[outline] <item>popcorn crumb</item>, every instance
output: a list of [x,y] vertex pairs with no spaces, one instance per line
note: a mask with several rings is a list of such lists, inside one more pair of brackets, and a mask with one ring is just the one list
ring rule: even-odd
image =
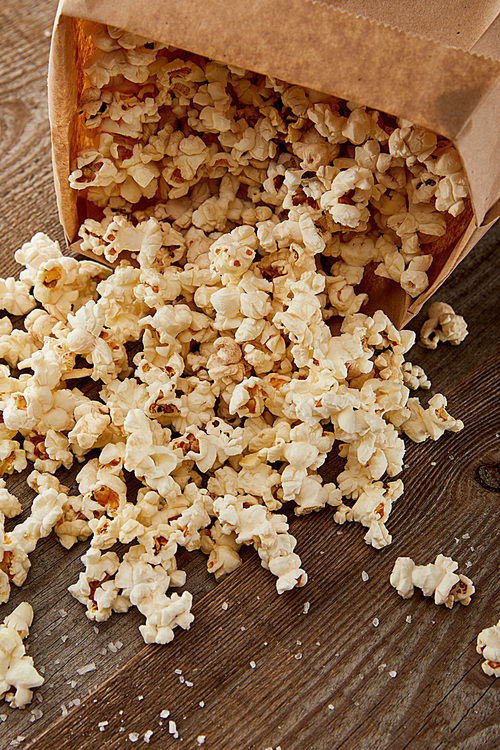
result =
[[206,736],[204,735],[198,735],[197,738],[197,742],[199,745],[203,745],[205,742]]
[[153,731],[151,730],[147,730],[144,735],[144,741],[148,744],[149,744],[151,736],[153,735]]
[[162,710],[160,713],[160,718],[165,719],[167,719],[170,715],[170,711],[168,710]]
[[334,705],[330,703],[329,705],[328,703],[328,709],[332,711],[333,711],[335,707],[334,706]]
[[64,703],[60,705],[61,713],[62,713],[62,717],[64,717],[68,715],[68,710],[65,704]]
[[204,701],[200,701],[199,704],[199,705],[202,709],[205,705],[205,702]]
[[397,675],[397,671],[393,670],[391,670],[390,672],[389,670],[389,675],[391,678],[395,678]]
[[299,652],[294,655],[294,657],[297,661],[298,660],[302,659],[302,654],[303,653]]
[[63,618],[67,616],[67,612],[63,609],[60,609],[59,612],[60,617]]
[[194,683],[186,680],[184,684],[185,684],[185,686],[189,687],[193,687]]
[[256,662],[252,660],[252,661],[249,662],[250,667],[253,669],[255,669],[257,665],[256,666]]
[[225,611],[227,610],[229,605],[228,604],[227,602],[223,602],[221,606],[221,609]]
[[466,532],[466,533],[463,534],[462,537],[463,540],[467,540],[470,539],[470,534]]
[[380,623],[380,622],[378,618],[374,618],[372,622],[372,623],[374,627],[378,627]]
[[361,574],[361,575],[363,582],[367,582],[369,579],[369,575],[367,572],[363,570]]
[[129,732],[128,738],[130,741],[134,743],[138,741],[140,735],[136,732],[131,732],[130,734]]
[[383,663],[378,666],[378,670],[379,672],[383,672],[386,669],[387,665],[388,664]]
[[311,606],[309,601],[308,601],[304,603],[303,608],[303,614],[308,614],[310,607]]
[[61,635],[61,640],[64,644],[68,639],[70,637],[66,634],[62,636]]
[[168,728],[169,734],[173,735],[175,737],[173,738],[178,738],[178,734],[176,724],[173,720],[169,720],[168,724]]
[[412,622],[412,616],[410,615],[409,614],[406,618],[406,623],[411,624]]

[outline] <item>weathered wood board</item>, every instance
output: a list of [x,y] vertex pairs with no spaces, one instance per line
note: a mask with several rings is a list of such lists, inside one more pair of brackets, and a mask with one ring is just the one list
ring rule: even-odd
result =
[[[500,615],[499,540],[500,492],[483,488],[475,479],[477,466],[500,462],[500,308],[500,229],[497,225],[458,268],[437,295],[466,317],[471,334],[459,348],[443,345],[433,353],[416,346],[410,358],[425,368],[436,390],[448,395],[451,413],[465,421],[466,429],[432,444],[409,445],[403,478],[407,490],[394,509],[389,524],[394,544],[379,552],[364,544],[361,527],[334,525],[331,509],[291,522],[310,581],[306,587],[277,597],[272,577],[260,567],[255,554],[248,553],[243,566],[218,586],[205,571],[205,558],[193,553],[180,560],[195,598],[195,622],[189,632],[180,632],[168,647],[145,647],[137,629],[143,618],[136,612],[114,616],[95,630],[80,606],[65,589],[77,578],[85,544],[65,552],[52,537],[42,542],[32,556],[32,568],[24,587],[14,590],[9,604],[0,607],[0,620],[25,598],[34,606],[35,618],[28,641],[36,665],[45,669],[45,684],[37,690],[31,705],[23,711],[0,705],[0,749],[7,748],[21,735],[20,746],[37,750],[129,747],[137,732],[137,748],[199,748],[198,736],[205,735],[205,748],[308,750],[492,750],[500,746],[499,682],[484,675],[474,646],[478,631],[495,623]],[[50,31],[56,0],[5,0],[0,9],[0,198],[1,276],[17,272],[12,253],[37,230],[63,241],[53,196],[45,86]],[[421,564],[433,560],[438,551],[452,556],[475,582],[476,592],[468,609],[457,605],[450,612],[417,594],[404,602],[387,583],[396,556],[409,555]],[[16,476],[7,483],[28,508],[33,495]],[[335,459],[325,466],[325,476],[335,476]],[[176,722],[179,738],[169,735],[169,719]],[[79,676],[77,670],[94,662],[96,669]],[[423,319],[422,313],[410,326],[417,330]]]

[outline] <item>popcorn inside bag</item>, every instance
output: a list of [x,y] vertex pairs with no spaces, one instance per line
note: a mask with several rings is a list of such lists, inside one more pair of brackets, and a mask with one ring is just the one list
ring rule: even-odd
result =
[[[8,601],[11,583],[22,585],[38,540],[54,531],[65,548],[90,539],[79,580],[69,588],[92,620],[102,621],[135,605],[145,617],[141,632],[145,642],[169,643],[176,625],[187,630],[193,620],[190,592],[169,593],[186,584],[186,574],[176,566],[177,549],[200,550],[207,556],[207,568],[218,580],[241,565],[241,546],[252,545],[281,593],[307,582],[284,509],[300,516],[330,506],[334,522],[357,521],[365,528],[365,541],[378,549],[392,542],[387,523],[392,505],[403,493],[404,432],[417,443],[464,427],[446,412],[446,397],[435,393],[425,409],[408,389],[431,387],[422,369],[404,360],[415,334],[398,330],[381,310],[366,314],[370,278],[389,278],[414,298],[427,287],[433,241],[446,233],[446,212],[454,218],[464,209],[468,188],[458,154],[450,143],[408,122],[315,92],[149,42],[114,27],[90,26],[96,50],[85,66],[88,80],[80,105],[93,145],[78,154],[69,182],[85,198],[88,216],[80,226],[81,247],[115,264],[114,268],[61,255],[59,245],[40,232],[15,254],[24,267],[19,280],[1,280],[1,305],[8,313],[25,315],[24,331],[13,331],[8,317],[1,318],[0,353],[8,364],[0,365],[2,423],[0,449],[3,475],[35,465],[27,481],[36,493],[28,519],[0,537],[0,602]],[[335,482],[324,483],[319,470],[332,450],[346,461]],[[54,473],[80,462],[78,495],[71,495]],[[20,512],[6,485],[0,492],[2,518]],[[100,387],[93,399],[82,391],[91,379]],[[142,485],[136,494],[127,487],[127,472]],[[124,545],[120,554],[110,550],[118,541]]]

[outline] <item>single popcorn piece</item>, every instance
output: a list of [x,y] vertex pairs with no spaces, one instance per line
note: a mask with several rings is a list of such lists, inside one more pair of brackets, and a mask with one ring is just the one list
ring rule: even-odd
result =
[[477,652],[482,655],[485,660],[481,665],[485,674],[489,676],[500,677],[500,619],[496,625],[482,630],[477,637]]
[[28,635],[33,619],[33,611],[30,604],[23,602],[6,617],[0,627],[0,699],[5,698],[12,708],[25,708],[31,701],[33,688],[43,685],[44,679],[35,669],[32,657],[26,655],[23,640]]
[[448,342],[454,345],[458,345],[463,342],[468,334],[468,329],[465,319],[461,316],[456,314],[451,306],[445,303],[439,302],[435,302],[429,307],[428,314],[428,318],[421,327],[420,334],[420,343],[427,348],[435,350],[440,342]]
[[472,581],[464,575],[455,573],[458,563],[449,558],[439,554],[434,562],[427,565],[416,565],[411,558],[397,558],[389,580],[391,584],[404,599],[409,598],[413,595],[414,587],[420,588],[425,596],[433,596],[436,604],[444,604],[448,608],[452,608],[454,603],[458,601],[464,605],[468,605],[475,590]]

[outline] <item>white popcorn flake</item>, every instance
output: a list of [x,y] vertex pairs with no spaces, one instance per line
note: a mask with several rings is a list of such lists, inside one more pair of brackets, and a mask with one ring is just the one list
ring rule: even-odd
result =
[[374,618],[372,622],[372,623],[374,627],[378,627],[380,623],[380,622],[378,618]]
[[391,678],[395,678],[397,675],[397,671],[393,670],[392,670],[388,673]]
[[466,567],[468,568],[472,566],[472,562],[471,561],[467,561],[466,563]]
[[369,579],[369,575],[367,572],[363,570],[361,574],[361,575],[363,582],[367,582]]
[[78,675],[83,675],[89,672],[96,670],[96,666],[94,661],[76,670]]
[[204,735],[198,735],[196,739],[198,744],[202,746],[205,742],[206,736]]
[[250,667],[253,669],[255,669],[257,665],[255,661],[254,662],[253,660],[249,662]]
[[401,597],[407,599],[413,595],[415,587],[420,588],[424,596],[433,596],[435,603],[439,605],[444,604],[448,608],[452,608],[456,600],[467,607],[475,590],[474,584],[468,577],[455,572],[459,564],[450,558],[439,554],[434,563],[417,566],[411,558],[397,558],[390,579],[391,586],[395,587]]
[[0,721],[5,722],[7,720],[8,716],[5,714],[0,714]]
[[496,625],[482,630],[478,635],[477,640],[476,651],[481,654],[485,661],[481,664],[482,669],[485,674],[489,676],[500,677],[500,619]]
[[134,743],[138,741],[140,736],[137,732],[130,732],[128,735],[128,739],[132,742]]

